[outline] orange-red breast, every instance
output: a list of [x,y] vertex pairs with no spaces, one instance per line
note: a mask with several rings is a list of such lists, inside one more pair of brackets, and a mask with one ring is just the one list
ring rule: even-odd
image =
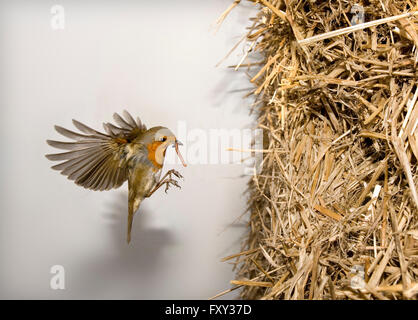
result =
[[45,155],[49,159],[55,161],[64,161],[51,168],[59,171],[77,184],[91,190],[107,190],[120,187],[127,179],[129,188],[128,211],[127,243],[130,243],[133,217],[143,199],[150,196],[161,186],[166,185],[166,192],[171,184],[180,187],[172,175],[179,178],[183,177],[176,170],[170,170],[161,179],[161,175],[167,147],[173,145],[183,165],[186,165],[179,151],[180,143],[169,129],[159,126],[148,129],[141,122],[139,118],[135,119],[125,110],[122,117],[116,112],[113,117],[118,126],[108,123],[103,124],[106,134],[97,131],[75,120],[72,124],[83,133],[74,132],[59,126],[55,126],[56,131],[66,137],[76,141],[66,142],[47,140],[48,145],[61,149],[68,150],[68,152]]

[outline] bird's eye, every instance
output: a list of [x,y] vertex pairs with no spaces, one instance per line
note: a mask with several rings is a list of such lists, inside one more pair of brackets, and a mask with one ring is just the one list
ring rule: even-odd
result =
[[163,137],[161,137],[160,140],[161,142],[165,142],[167,139],[167,137],[165,136]]

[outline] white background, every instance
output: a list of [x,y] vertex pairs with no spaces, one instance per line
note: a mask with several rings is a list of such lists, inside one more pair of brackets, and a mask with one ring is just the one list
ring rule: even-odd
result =
[[[245,190],[248,177],[242,177],[243,165],[192,165],[186,168],[174,165],[185,177],[181,190],[172,189],[166,195],[162,189],[143,203],[135,218],[131,245],[126,245],[127,184],[116,190],[101,192],[84,190],[49,167],[54,164],[43,156],[56,151],[45,143],[46,139],[60,139],[52,126],[56,124],[72,129],[71,118],[76,119],[102,131],[101,122],[111,121],[113,112],[125,109],[140,117],[147,126],[164,125],[176,132],[177,120],[185,121],[189,129],[243,128],[252,123],[247,111],[249,101],[242,98],[249,83],[244,74],[231,71],[227,66],[240,60],[243,51],[239,50],[217,69],[216,64],[242,36],[252,11],[249,7],[235,9],[217,34],[211,26],[232,1],[224,0],[198,1],[67,1],[4,1],[0,3],[0,144],[1,148],[0,239],[0,298],[49,299],[121,298],[134,299],[206,299],[230,287],[229,282],[235,275],[230,264],[220,262],[220,258],[239,251],[246,228],[244,222],[235,220],[245,211]],[[50,290],[50,268],[57,264],[65,267],[66,290]],[[65,8],[65,30],[51,29],[51,7],[58,4]]]

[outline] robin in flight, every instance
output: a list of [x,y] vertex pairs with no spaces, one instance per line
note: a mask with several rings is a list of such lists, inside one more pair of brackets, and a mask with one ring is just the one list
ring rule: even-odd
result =
[[166,184],[165,193],[171,185],[181,188],[172,176],[182,178],[179,172],[170,169],[161,179],[161,174],[167,148],[172,145],[185,168],[186,164],[179,151],[179,145],[182,145],[171,131],[165,127],[159,126],[148,129],[141,122],[139,118],[135,119],[125,110],[122,117],[116,112],[113,117],[118,126],[110,123],[103,123],[106,134],[95,130],[73,119],[73,124],[81,133],[74,132],[59,126],[55,126],[56,131],[62,135],[75,141],[65,142],[46,140],[50,146],[70,151],[61,153],[45,155],[49,160],[58,161],[64,161],[51,167],[59,171],[77,184],[87,189],[104,191],[120,187],[127,179],[129,191],[128,208],[127,243],[131,241],[131,232],[134,215],[143,200],[151,195],[162,186]]

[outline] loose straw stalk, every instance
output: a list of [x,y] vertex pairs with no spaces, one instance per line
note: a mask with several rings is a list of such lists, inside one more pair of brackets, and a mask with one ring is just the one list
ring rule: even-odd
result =
[[418,15],[418,11],[414,11],[416,12],[411,12],[391,17],[381,19],[360,24],[344,28],[339,30],[335,30],[330,32],[314,36],[298,41],[299,45],[308,45],[322,40],[329,39],[334,37],[351,33],[357,31],[376,26],[387,23],[396,21],[401,19],[408,18],[413,16]]

